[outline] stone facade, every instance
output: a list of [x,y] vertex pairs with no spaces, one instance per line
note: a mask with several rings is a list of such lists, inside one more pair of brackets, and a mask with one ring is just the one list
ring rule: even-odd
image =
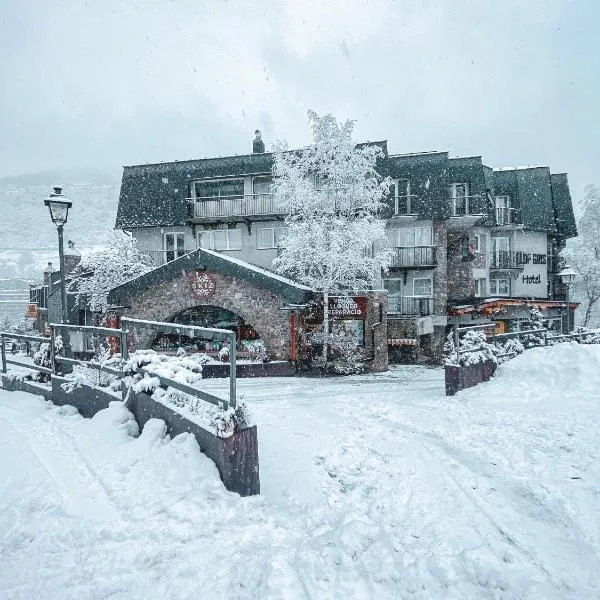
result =
[[[197,306],[206,305],[218,306],[231,311],[243,318],[248,323],[252,325],[265,344],[268,352],[275,359],[287,359],[289,354],[289,340],[290,334],[289,313],[279,310],[280,298],[266,290],[238,278],[213,272],[205,272],[211,275],[216,285],[213,294],[205,299],[200,299],[194,294],[190,284],[189,275],[194,273],[182,271],[179,276],[132,295],[122,314],[138,319],[161,321],[167,321],[180,312]],[[139,339],[139,343],[146,345],[152,341]]]

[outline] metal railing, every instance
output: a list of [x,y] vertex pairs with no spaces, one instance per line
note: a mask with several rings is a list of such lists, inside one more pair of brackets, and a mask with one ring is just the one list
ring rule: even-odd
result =
[[[125,374],[123,367],[129,356],[129,344],[133,328],[149,328],[156,332],[167,332],[210,340],[226,341],[229,345],[230,359],[230,386],[228,399],[223,399],[186,383],[172,379],[159,372],[155,372],[150,365],[137,368],[136,372],[158,378],[161,384],[172,388],[226,409],[236,407],[236,333],[228,330],[134,319],[122,317],[120,328],[116,328],[62,324],[50,324],[51,337],[33,336],[0,332],[0,355],[2,362],[2,373],[7,373],[7,365],[12,364],[50,375],[59,375],[58,366],[64,365],[70,368],[74,366],[89,368],[123,378]],[[121,369],[115,369],[98,362],[56,355],[56,337],[60,331],[70,332],[74,331],[93,336],[108,338],[109,344],[115,352],[119,352],[121,357]],[[50,357],[51,367],[47,367],[7,358],[6,353],[6,339],[19,339],[50,344]],[[67,369],[62,369],[63,375]]]
[[434,301],[433,297],[409,296],[398,297],[390,296],[388,302],[388,313],[393,314],[416,316],[428,316],[433,314],[433,305]]
[[394,253],[390,267],[415,268],[435,267],[437,265],[436,250],[436,246],[416,246],[412,247],[397,247],[392,249]]
[[47,285],[36,287],[31,287],[29,291],[29,303],[33,304],[37,304],[39,309],[47,309],[47,303],[48,293],[49,289]]
[[240,217],[260,215],[278,215],[284,213],[279,207],[273,194],[267,193],[260,194],[255,194],[188,198],[190,209],[190,218],[195,219],[229,217]]
[[521,222],[520,209],[509,207],[496,207],[495,211],[496,221],[496,225],[520,224]]
[[522,253],[510,251],[498,251],[490,253],[490,269],[503,270],[524,270],[524,263],[520,258]]
[[473,210],[480,205],[482,200],[481,195],[468,195],[470,196],[451,197],[450,199],[453,217],[467,216],[474,215],[478,216],[482,213],[479,209]]
[[53,338],[39,336],[20,334],[5,332],[0,332],[0,355],[2,363],[1,369],[3,374],[7,374],[7,365],[10,364],[33,370],[46,374],[52,374],[52,369],[30,363],[28,363],[14,359],[7,358],[6,351],[6,340],[8,339],[38,343],[51,343]]

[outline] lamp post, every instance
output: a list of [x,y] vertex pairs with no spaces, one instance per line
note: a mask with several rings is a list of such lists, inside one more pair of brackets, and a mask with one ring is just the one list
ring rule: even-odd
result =
[[567,265],[558,275],[561,279],[562,283],[565,285],[566,289],[567,315],[567,329],[566,333],[569,334],[570,330],[570,287],[574,282],[577,276],[577,272]]
[[[54,186],[52,191],[44,201],[49,210],[52,222],[56,225],[58,234],[60,274],[61,314],[61,323],[68,323],[66,287],[65,280],[65,267],[63,237],[63,228],[67,221],[69,210],[73,203],[63,194],[61,186]],[[70,352],[68,331],[64,330],[61,334],[63,338],[63,345],[66,357],[70,357]]]

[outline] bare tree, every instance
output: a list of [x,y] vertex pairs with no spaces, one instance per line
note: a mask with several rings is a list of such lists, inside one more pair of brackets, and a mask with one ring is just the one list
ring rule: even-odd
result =
[[584,327],[589,326],[593,313],[594,308],[600,299],[600,189],[594,185],[588,185],[585,190],[584,209],[583,215],[578,224],[579,236],[570,242],[564,253],[565,260],[579,273],[579,279],[575,284],[576,294],[586,303],[586,310],[583,322]]

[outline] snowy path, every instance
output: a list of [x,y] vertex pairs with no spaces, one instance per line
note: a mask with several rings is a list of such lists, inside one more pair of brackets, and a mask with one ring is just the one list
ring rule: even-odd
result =
[[[450,399],[444,398],[442,370],[406,366],[385,374],[329,380],[301,379],[239,380],[238,386],[259,426],[262,497],[242,499],[223,490],[213,465],[201,455],[189,435],[165,440],[161,422],[151,421],[138,438],[128,413],[116,404],[90,421],[25,394],[0,392],[0,598],[287,598],[541,598],[600,598],[600,348],[574,345],[534,350],[504,366],[494,380]],[[226,381],[206,381],[208,389],[225,391]]]

